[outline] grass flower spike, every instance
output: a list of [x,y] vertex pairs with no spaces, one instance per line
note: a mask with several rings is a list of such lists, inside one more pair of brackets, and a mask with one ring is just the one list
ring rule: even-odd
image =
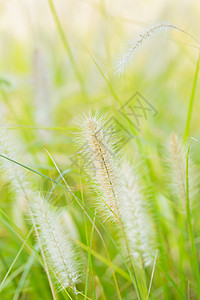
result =
[[[1,157],[0,162],[0,168],[4,175],[4,179],[10,183],[9,187],[12,192],[14,196],[15,202],[12,209],[13,215],[17,224],[21,229],[25,226],[24,219],[24,214],[27,208],[27,201],[29,197],[31,197],[32,193],[30,185],[25,170],[17,165],[11,162],[6,159]],[[20,160],[19,156],[20,151],[18,149],[17,145],[20,144],[20,141],[16,139],[8,129],[1,128],[0,131],[0,154],[14,160]],[[1,120],[4,126],[6,125],[5,119],[3,114],[1,112]]]
[[76,291],[75,286],[80,280],[80,263],[77,258],[77,255],[74,250],[73,244],[63,229],[60,222],[59,215],[55,208],[52,207],[39,195],[36,196],[31,206],[32,214],[39,232],[40,241],[45,254],[46,259],[56,278],[58,283],[63,288],[70,286]]
[[[170,183],[175,194],[181,202],[184,205],[186,201],[186,154],[187,150],[185,146],[181,140],[173,133],[172,132],[170,140],[169,155],[168,163],[170,168],[170,175],[169,177],[171,178]],[[199,181],[199,174],[192,160],[190,158],[189,160],[189,174],[190,192],[191,196],[193,196],[198,192],[199,188],[198,189]]]
[[[7,179],[12,183],[12,188],[13,192],[18,196],[16,197],[20,197],[28,190],[29,184],[27,180],[25,175],[25,171],[23,169],[9,161],[5,159],[1,158],[0,165],[1,163],[1,167],[6,175]],[[12,159],[15,160],[19,157],[19,152],[17,149],[17,144],[19,144],[19,140],[15,141],[15,138],[7,128],[7,130],[3,128],[0,131],[0,154]],[[0,115],[1,121],[5,127],[6,123],[6,122],[3,114]]]
[[118,177],[117,166],[117,157],[113,155],[114,147],[116,140],[115,135],[114,137],[110,131],[110,127],[105,126],[106,120],[95,115],[93,117],[91,113],[89,115],[84,117],[82,129],[82,151],[84,158],[87,163],[86,167],[94,178],[94,182],[97,188],[101,195],[99,205],[101,211],[109,217],[112,216],[113,218],[113,213],[118,215],[118,205],[120,194],[120,189]]
[[135,57],[136,53],[143,47],[146,42],[154,36],[161,32],[166,32],[172,29],[174,29],[182,31],[182,30],[177,27],[176,26],[169,23],[159,23],[147,29],[143,32],[133,41],[131,41],[128,49],[124,55],[117,61],[115,68],[115,74],[120,76],[121,75],[133,64]]
[[186,155],[184,154],[184,150],[183,146],[174,133],[171,134],[170,143],[170,162],[172,174],[173,182],[174,189],[178,197],[184,201],[185,203],[186,199],[186,184],[185,180],[186,176],[186,172],[185,159]]
[[152,263],[152,258],[151,254],[155,254],[154,245],[155,238],[153,224],[145,202],[145,197],[143,191],[142,186],[139,179],[139,173],[133,172],[132,168],[128,162],[125,162],[122,167],[123,197],[120,202],[120,208],[121,218],[124,225],[126,235],[128,239],[131,254],[134,259],[134,261],[139,263],[144,262],[145,267]]

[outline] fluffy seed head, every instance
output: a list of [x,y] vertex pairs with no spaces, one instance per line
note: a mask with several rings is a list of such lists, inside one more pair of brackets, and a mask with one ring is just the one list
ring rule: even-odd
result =
[[116,215],[118,214],[117,209],[120,192],[118,176],[117,167],[117,156],[114,152],[114,146],[116,143],[116,139],[112,132],[109,132],[109,128],[106,127],[106,120],[90,113],[89,115],[84,117],[82,125],[82,134],[81,132],[82,140],[82,154],[86,162],[85,166],[94,179],[96,186],[101,195],[102,199],[99,199],[99,206],[104,213],[108,217],[113,215],[112,210]]
[[170,143],[171,165],[173,174],[174,185],[176,192],[179,197],[185,201],[186,199],[186,174],[185,157],[184,150],[183,146],[175,135],[174,133],[171,134]]
[[[29,185],[25,177],[25,173],[24,169],[17,165],[3,158],[1,158],[0,164],[2,169],[2,173],[4,173],[9,181],[12,183],[12,188],[15,193],[17,196],[24,195],[24,191],[27,190]],[[11,133],[4,129],[0,129],[0,154],[1,154],[16,161],[18,157],[17,144],[17,143],[14,142],[14,138]]]
[[[170,186],[171,186],[174,193],[179,200],[184,206],[186,199],[186,154],[187,150],[185,146],[181,140],[173,133],[172,132],[170,139],[169,148],[168,152],[169,152],[168,166],[169,164],[170,172],[169,176],[170,178]],[[196,168],[196,167],[191,159],[189,157],[189,181],[190,195],[192,196],[191,200],[192,200],[194,195],[198,192],[199,173]]]
[[34,199],[31,208],[32,214],[39,232],[40,237],[43,250],[44,250],[47,261],[53,272],[59,284],[64,288],[68,287],[69,285],[74,288],[76,283],[80,281],[81,274],[80,269],[80,261],[78,261],[77,256],[74,250],[74,246],[68,235],[64,231],[61,225],[58,212],[52,207],[38,194]]
[[120,200],[120,209],[121,219],[124,225],[126,235],[128,239],[131,254],[135,261],[139,266],[142,260],[145,266],[149,266],[152,262],[152,258],[151,254],[155,254],[154,246],[155,242],[155,238],[153,224],[151,216],[147,206],[146,200],[143,192],[142,185],[139,179],[139,174],[136,170],[135,173],[132,168],[128,162],[124,162],[122,169],[122,180],[123,196]]
[[[22,167],[4,158],[0,157],[0,167],[1,175],[5,180],[11,182],[9,187],[13,194],[15,198],[15,202],[13,206],[13,214],[17,225],[22,228],[24,227],[24,213],[27,208],[27,199],[31,197],[33,193],[30,187],[29,181],[28,181],[26,172]],[[1,127],[0,132],[0,154],[17,161],[20,161],[20,152],[18,149],[21,141],[17,140],[10,130],[2,127],[7,125],[5,119],[4,115],[1,110],[1,117],[0,115],[2,129]]]
[[142,48],[147,41],[160,32],[164,32],[168,31],[172,29],[182,30],[175,26],[171,24],[167,23],[161,23],[153,26],[147,29],[143,32],[133,41],[131,41],[127,51],[121,57],[117,62],[116,65],[115,70],[115,74],[119,76],[123,74],[132,64],[134,61],[136,53]]

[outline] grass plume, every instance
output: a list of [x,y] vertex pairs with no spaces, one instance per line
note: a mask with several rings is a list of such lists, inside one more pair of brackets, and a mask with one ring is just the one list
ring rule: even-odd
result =
[[[167,163],[169,171],[169,182],[172,190],[174,194],[180,201],[181,205],[185,206],[186,200],[186,184],[185,180],[186,174],[186,166],[185,162],[186,156],[186,145],[172,132],[170,139],[168,150],[167,159]],[[193,199],[197,194],[199,190],[199,173],[197,168],[193,162],[191,158],[189,160],[189,177],[190,189],[190,193],[192,200],[191,202],[193,203]]]
[[182,144],[174,133],[171,134],[170,143],[170,162],[172,174],[171,175],[172,181],[176,195],[185,203],[186,199],[186,187],[185,178],[186,174],[184,154],[184,149]]
[[[0,163],[0,167],[1,171],[4,175],[4,180],[9,181],[9,187],[15,200],[15,204],[13,207],[13,215],[19,227],[23,228],[25,224],[24,221],[24,214],[27,209],[27,202],[28,198],[32,196],[32,189],[29,182],[27,174],[24,170],[11,162],[5,159],[1,159]],[[20,156],[21,145],[20,140],[15,137],[9,129],[1,128],[0,131],[0,154],[4,155],[14,160],[18,159],[21,155]],[[6,120],[2,112],[1,117],[1,121],[3,122],[3,126],[6,126]]]
[[98,114],[94,115],[93,116],[90,112],[89,115],[84,117],[83,119],[81,139],[82,141],[82,147],[81,145],[83,155],[87,163],[86,167],[91,175],[93,179],[95,185],[103,198],[99,197],[99,206],[101,211],[108,217],[113,217],[113,213],[118,216],[118,205],[120,194],[120,187],[118,178],[117,165],[117,158],[113,156],[114,146],[116,140],[114,136],[109,135],[109,128],[106,128],[106,119],[98,116]]
[[130,250],[132,256],[135,262],[139,265],[143,262],[146,267],[152,263],[152,255],[155,254],[154,246],[155,242],[153,223],[145,202],[145,198],[144,193],[141,182],[139,179],[139,172],[136,171],[137,167],[134,167],[135,171],[134,172],[131,165],[126,161],[123,165],[121,174],[122,176],[122,182],[123,196],[120,202],[120,207],[121,219],[124,225],[125,231],[129,242]]
[[81,275],[80,266],[80,262],[77,258],[77,254],[75,253],[73,244],[68,235],[64,231],[62,227],[60,222],[59,215],[55,208],[48,203],[38,194],[34,199],[31,206],[31,210],[38,230],[42,246],[44,250],[47,261],[56,276],[59,285],[60,284],[62,288],[66,288],[69,286],[73,287],[76,293],[75,285],[80,281]]
[[126,72],[130,66],[134,63],[135,57],[137,53],[147,42],[149,40],[156,36],[160,33],[165,33],[170,31],[171,30],[177,30],[183,32],[199,44],[199,42],[192,36],[188,33],[182,29],[172,24],[163,22],[152,26],[140,33],[136,39],[130,42],[129,46],[126,52],[120,57],[116,63],[115,68],[115,75],[119,76]]

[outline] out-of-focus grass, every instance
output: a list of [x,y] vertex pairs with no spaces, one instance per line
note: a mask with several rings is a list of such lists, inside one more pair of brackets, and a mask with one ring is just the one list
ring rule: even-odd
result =
[[[120,5],[94,2],[81,2],[80,7],[86,14],[79,21],[78,2],[70,3],[55,2],[60,24],[58,30],[51,10],[47,2],[38,15],[46,18],[47,22],[36,21],[36,15],[28,10],[26,2],[20,1],[15,20],[10,19],[2,25],[3,38],[0,44],[0,109],[4,108],[8,117],[7,125],[0,123],[1,127],[7,127],[19,142],[21,153],[20,163],[48,177],[48,179],[28,171],[36,189],[40,191],[46,196],[50,195],[62,209],[70,212],[77,231],[77,243],[88,261],[88,271],[86,281],[79,285],[78,289],[91,299],[112,299],[117,296],[116,288],[109,262],[102,243],[97,233],[71,195],[67,194],[61,186],[55,185],[50,179],[57,181],[59,175],[53,163],[44,150],[45,147],[52,155],[66,179],[74,189],[76,195],[91,211],[92,221],[95,216],[90,204],[95,193],[90,191],[86,181],[80,180],[79,171],[71,162],[70,158],[76,151],[74,140],[77,130],[75,121],[88,110],[97,110],[117,118],[128,131],[132,127],[123,115],[119,113],[120,107],[138,90],[159,113],[154,117],[150,112],[147,118],[141,118],[141,128],[137,139],[132,139],[123,149],[130,159],[136,158],[141,161],[144,174],[144,182],[149,188],[149,200],[156,224],[158,244],[158,254],[149,299],[198,299],[199,235],[200,231],[199,216],[199,195],[197,195],[190,212],[187,202],[187,216],[178,209],[176,200],[171,196],[163,163],[163,149],[169,140],[169,136],[173,131],[180,136],[200,138],[199,123],[199,86],[197,62],[199,51],[197,43],[193,48],[194,42],[177,32],[170,35],[170,39],[166,38],[153,39],[138,55],[133,68],[120,78],[114,77],[112,70],[113,64],[119,53],[125,49],[127,41],[147,25],[151,25],[150,20],[157,21],[167,19],[189,32],[198,39],[199,7],[195,2],[187,9],[191,12],[183,19],[185,5],[179,16],[170,12],[171,3],[163,1],[161,9],[155,12],[152,5],[150,12],[148,4],[142,4],[143,17],[137,19],[133,7],[127,1],[127,7],[133,11],[133,17],[120,14]],[[2,171],[0,181],[0,271],[0,282],[4,279],[10,267],[10,271],[0,290],[0,299],[48,299],[52,297],[42,260],[33,234],[24,242],[32,226],[25,215],[25,226],[18,228],[19,221],[14,213],[15,199],[10,190],[10,185]],[[126,263],[126,257],[122,257],[115,243],[118,235],[115,228],[110,225],[101,224],[97,217],[94,222],[101,232],[107,247],[122,299],[135,299],[136,295]],[[27,27],[26,38],[17,33],[17,27],[7,31],[8,22],[14,27],[22,12],[24,23]],[[199,169],[200,162],[199,153],[199,142],[192,142],[190,154]],[[152,267],[145,270],[147,288],[150,283]],[[58,299],[68,299],[67,293],[62,291],[57,294]],[[10,10],[1,4],[1,15]],[[136,9],[139,13],[139,4],[135,3]],[[187,220],[191,231],[188,235]],[[151,13],[147,20],[146,10]],[[69,288],[70,297],[75,297]],[[39,56],[34,59],[36,49]],[[189,113],[190,124],[186,124]],[[85,297],[78,294],[78,300]],[[37,3],[31,7],[36,9]],[[191,102],[193,107],[190,114]],[[194,257],[196,248],[197,258]],[[90,25],[81,27],[85,23]]]

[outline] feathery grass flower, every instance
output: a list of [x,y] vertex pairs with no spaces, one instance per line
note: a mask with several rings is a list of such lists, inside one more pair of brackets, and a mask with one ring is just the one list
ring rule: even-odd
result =
[[[32,191],[28,180],[27,175],[24,169],[12,162],[6,159],[1,158],[0,162],[0,166],[1,172],[5,179],[10,182],[10,188],[14,196],[15,200],[13,207],[13,215],[15,219],[16,224],[21,228],[23,228],[25,224],[24,223],[24,214],[27,208],[27,199],[32,195]],[[8,129],[2,128],[0,131],[0,154],[14,160],[19,160],[19,156],[20,151],[18,150],[20,143],[12,134]],[[6,125],[5,119],[3,113],[1,113],[1,121]]]
[[174,133],[171,134],[170,143],[170,159],[172,175],[173,183],[174,188],[176,193],[179,198],[184,200],[184,203],[186,200],[186,173],[185,158],[186,156],[184,152],[184,148],[182,144],[175,135]]
[[152,258],[151,254],[155,254],[154,248],[155,236],[154,232],[153,223],[145,202],[145,198],[142,185],[140,181],[139,174],[135,169],[135,172],[128,162],[124,162],[122,168],[121,172],[123,196],[120,200],[119,211],[120,209],[121,218],[124,228],[129,244],[131,254],[134,259],[134,261],[139,263],[144,262],[145,267],[152,263]]
[[97,115],[92,115],[90,112],[88,116],[84,116],[83,121],[81,124],[82,133],[81,136],[81,143],[82,153],[87,164],[86,167],[89,171],[93,178],[94,184],[100,194],[99,200],[98,207],[103,212],[106,217],[113,217],[113,213],[118,216],[118,205],[120,194],[120,187],[118,175],[118,154],[113,154],[115,150],[116,138],[110,130],[110,128],[106,126],[106,119],[102,118]]
[[61,225],[58,211],[46,201],[38,194],[34,199],[31,205],[31,211],[39,233],[40,241],[46,257],[47,261],[53,272],[57,280],[58,284],[60,284],[63,289],[69,286],[73,287],[74,291],[76,291],[75,286],[80,280],[81,276],[81,272],[80,269],[81,265],[79,260],[74,249],[74,246],[68,235],[65,233]]
[[[8,179],[12,184],[12,189],[14,193],[18,196],[24,195],[25,191],[27,191],[28,190],[29,184],[27,180],[26,179],[25,171],[17,165],[5,159],[1,158],[1,162],[0,162],[2,170],[3,170],[4,174],[6,174]],[[17,144],[12,134],[5,129],[1,129],[0,132],[0,154],[5,156],[14,160],[16,160],[19,155],[19,153],[17,150]]]
[[[186,200],[186,154],[187,150],[185,146],[181,140],[173,133],[172,133],[170,138],[169,153],[168,163],[170,170],[170,175],[169,173],[170,180],[170,184],[172,187],[172,189],[177,197],[181,200],[181,203],[185,204]],[[195,166],[192,160],[190,158],[189,169],[189,174],[190,192],[191,196],[193,196],[197,193],[198,189],[199,175]]]
[[142,48],[147,41],[160,32],[167,32],[172,29],[177,29],[175,30],[183,31],[183,30],[174,25],[173,25],[169,23],[159,23],[147,29],[139,35],[136,39],[136,40],[130,42],[129,48],[127,50],[124,55],[122,55],[120,59],[117,62],[115,68],[115,74],[120,76],[121,75],[131,66],[134,61],[136,53]]

